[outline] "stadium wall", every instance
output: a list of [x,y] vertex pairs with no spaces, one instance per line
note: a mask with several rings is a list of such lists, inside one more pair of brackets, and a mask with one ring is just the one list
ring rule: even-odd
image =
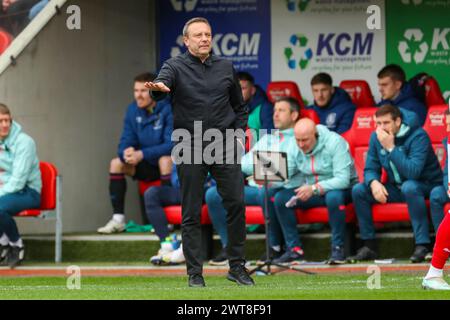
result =
[[[133,99],[133,77],[139,72],[155,70],[155,43],[154,2],[147,0],[124,1],[120,0],[74,0],[65,5],[78,5],[81,9],[81,30],[68,30],[66,22],[70,15],[66,13],[66,6],[38,35],[17,59],[17,65],[9,67],[0,77],[0,100],[10,107],[15,118],[36,141],[40,160],[55,163],[63,176],[63,218],[64,232],[81,232],[92,231],[106,223],[111,214],[108,187],[108,173],[110,159],[115,156],[125,109]],[[54,222],[38,222],[31,219],[19,219],[19,229],[25,234],[54,232]],[[141,222],[136,183],[128,183],[127,218]]]

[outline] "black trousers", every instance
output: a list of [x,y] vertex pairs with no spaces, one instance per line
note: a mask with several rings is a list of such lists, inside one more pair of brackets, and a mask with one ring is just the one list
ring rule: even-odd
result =
[[183,250],[186,261],[188,275],[201,274],[203,269],[203,263],[201,255],[201,233],[200,218],[204,195],[204,183],[209,171],[216,181],[218,191],[223,200],[223,205],[227,212],[227,220],[228,242],[227,251],[230,267],[237,264],[245,264],[244,249],[244,245],[246,236],[245,215],[244,190],[244,180],[240,164],[181,164],[176,166],[181,186],[182,218],[182,230]]

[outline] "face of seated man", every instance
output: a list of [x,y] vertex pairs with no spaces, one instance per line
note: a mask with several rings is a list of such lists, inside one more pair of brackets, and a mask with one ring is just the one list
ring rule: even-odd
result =
[[145,109],[144,108],[152,107],[157,103],[151,98],[149,90],[145,87],[145,83],[141,82],[135,82],[134,87],[134,97],[139,108]]
[[385,78],[378,79],[378,83],[379,91],[383,100],[391,100],[397,97],[400,92],[402,86],[402,82],[397,80],[394,80],[390,77],[383,77]]
[[402,121],[400,117],[395,120],[394,121],[391,114],[385,114],[387,115],[380,116],[375,118],[376,128],[379,129],[377,128],[384,130],[386,133],[391,134],[395,136],[399,131],[401,126],[401,121]]
[[11,127],[11,123],[12,121],[10,115],[6,114],[0,114],[0,140],[3,140],[7,138],[10,132]]
[[316,128],[315,123],[311,120],[307,118],[304,118],[299,120],[295,126],[294,130],[296,142],[298,147],[304,154],[308,154],[313,151],[314,147],[316,146],[318,137]]
[[326,84],[316,84],[312,86],[312,91],[315,103],[318,107],[323,108],[329,105],[330,102],[334,93],[334,87],[331,86]]
[[242,92],[243,99],[245,103],[248,103],[256,93],[256,89],[254,85],[249,81],[245,80],[239,80]]
[[290,106],[288,102],[284,101],[280,101],[275,104],[274,108],[274,112],[273,119],[275,128],[281,130],[285,130],[291,128],[293,128],[297,120],[299,115],[298,112],[291,112]]

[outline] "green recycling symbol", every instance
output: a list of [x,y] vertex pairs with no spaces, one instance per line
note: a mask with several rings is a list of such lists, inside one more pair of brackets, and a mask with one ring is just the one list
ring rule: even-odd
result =
[[[290,39],[291,46],[285,48],[284,53],[289,68],[294,70],[298,67],[302,70],[306,69],[309,63],[313,56],[312,48],[306,48],[308,44],[308,39],[305,35],[301,34],[292,35]],[[295,57],[295,52],[294,52],[296,48],[300,48],[305,50],[299,59]]]
[[407,29],[404,34],[404,38],[407,40],[400,41],[399,44],[398,49],[402,59],[406,63],[410,63],[414,60],[415,64],[419,64],[423,63],[427,55],[429,48],[428,44],[423,41],[424,35],[421,29]]

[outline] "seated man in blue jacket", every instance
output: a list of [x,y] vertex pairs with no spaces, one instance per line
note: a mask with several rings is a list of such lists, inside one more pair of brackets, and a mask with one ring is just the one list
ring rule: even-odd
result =
[[390,104],[416,113],[419,121],[419,125],[422,127],[426,119],[427,111],[425,104],[416,98],[410,84],[406,80],[406,76],[404,71],[399,65],[391,64],[384,67],[378,74],[378,85],[382,100],[377,106],[382,106],[386,104]]
[[161,179],[162,183],[170,185],[172,166],[172,161],[170,157],[172,146],[171,137],[173,129],[173,122],[171,106],[167,100],[157,102],[153,100],[144,84],[149,81],[153,81],[156,76],[149,73],[145,73],[136,77],[134,83],[134,95],[135,101],[129,106],[125,117],[123,130],[118,149],[118,157],[112,160],[110,166],[110,196],[113,209],[113,218],[103,227],[98,229],[98,233],[109,234],[123,232],[125,228],[125,219],[124,212],[126,188],[125,175],[129,176],[136,180],[149,181]]
[[37,156],[35,143],[32,138],[23,132],[20,125],[12,120],[10,111],[6,105],[0,103],[0,240],[1,252],[0,259],[1,265],[8,265],[13,268],[20,264],[24,257],[24,245],[13,217],[22,211],[28,209],[40,208],[42,183],[38,157]]
[[319,73],[312,78],[311,83],[312,91],[314,98],[314,104],[306,108],[309,109],[313,109],[318,115],[320,119],[320,123],[325,126],[330,130],[335,132],[341,134],[347,131],[351,128],[356,108],[347,92],[339,87],[333,87],[333,82],[331,76],[326,73]]
[[[430,251],[430,245],[429,226],[425,199],[429,196],[432,189],[442,183],[442,171],[429,137],[419,124],[415,113],[390,105],[386,105],[376,110],[375,119],[377,128],[370,138],[369,147],[364,173],[364,182],[355,186],[352,191],[353,201],[358,220],[361,238],[364,244],[358,251],[356,255],[347,259],[352,262],[377,259],[377,251],[375,231],[372,214],[372,205],[378,203],[402,203],[406,201],[415,239],[415,250],[410,259],[413,263],[422,262]],[[388,180],[385,184],[381,182],[382,168],[387,172]]]

